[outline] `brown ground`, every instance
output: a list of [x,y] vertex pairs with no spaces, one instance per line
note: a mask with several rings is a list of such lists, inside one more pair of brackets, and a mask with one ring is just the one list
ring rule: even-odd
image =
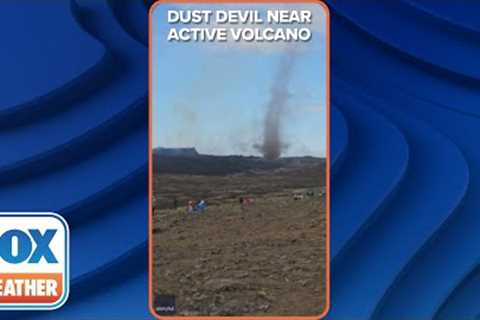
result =
[[[326,235],[325,206],[324,183],[323,166],[291,167],[262,172],[224,176],[165,175],[155,176],[154,225],[154,289],[156,294],[176,295],[177,315],[319,315],[325,307],[325,253]],[[205,199],[210,205],[204,214],[187,214],[185,207],[171,208],[175,197],[182,207],[190,199]],[[239,196],[253,196],[255,204],[242,209],[238,201]],[[315,194],[298,201],[293,199],[293,192],[305,193],[312,190]]]

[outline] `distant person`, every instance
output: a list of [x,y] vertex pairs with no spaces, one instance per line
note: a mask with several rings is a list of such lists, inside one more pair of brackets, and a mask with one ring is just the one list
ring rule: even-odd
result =
[[207,206],[207,204],[204,200],[200,200],[196,205],[195,207],[195,211],[201,213],[202,213],[206,210]]
[[191,200],[189,200],[187,206],[187,211],[188,213],[192,213],[194,210],[193,201]]
[[176,198],[174,198],[173,203],[174,209],[177,210],[178,208],[178,199]]
[[303,200],[304,198],[303,194],[299,193],[295,193],[293,197],[294,200]]
[[254,203],[254,199],[250,197],[242,197],[240,201],[242,209],[244,209],[249,206],[253,204]]

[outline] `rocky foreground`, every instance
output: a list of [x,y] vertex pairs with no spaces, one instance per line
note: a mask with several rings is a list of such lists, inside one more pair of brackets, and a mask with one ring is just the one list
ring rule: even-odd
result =
[[186,315],[318,315],[323,311],[325,304],[325,228],[325,198],[316,188],[314,196],[306,197],[302,200],[294,200],[290,191],[268,193],[256,196],[254,205],[242,208],[236,199],[225,199],[218,204],[211,205],[204,214],[187,214],[185,208],[154,210],[154,289],[157,294],[175,294],[178,314]]

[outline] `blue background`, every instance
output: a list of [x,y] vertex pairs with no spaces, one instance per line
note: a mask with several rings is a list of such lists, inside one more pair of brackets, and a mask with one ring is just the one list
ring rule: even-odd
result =
[[[438,1],[430,0],[362,1],[327,1],[331,10],[332,182],[332,256],[331,307],[328,319],[477,319],[480,315],[480,147],[480,41],[480,4],[472,1]],[[53,312],[0,312],[0,319],[149,319],[147,296],[147,21],[148,1],[80,0],[71,1],[1,0],[0,5],[0,84],[0,206],[2,211],[57,211],[67,219],[71,228],[71,296],[64,308]]]

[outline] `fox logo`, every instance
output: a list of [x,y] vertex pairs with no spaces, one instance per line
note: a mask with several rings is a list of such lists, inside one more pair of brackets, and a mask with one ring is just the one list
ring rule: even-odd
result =
[[35,229],[29,229],[28,233],[17,229],[7,231],[0,236],[0,258],[7,262],[7,263],[16,264],[24,262],[28,260],[28,263],[39,263],[43,257],[47,263],[58,263],[58,262],[49,245],[58,230],[52,229],[47,229],[42,236],[41,230]]
[[59,308],[64,304],[68,296],[69,288],[69,230],[66,221],[56,213],[0,213],[0,310],[50,310]]

